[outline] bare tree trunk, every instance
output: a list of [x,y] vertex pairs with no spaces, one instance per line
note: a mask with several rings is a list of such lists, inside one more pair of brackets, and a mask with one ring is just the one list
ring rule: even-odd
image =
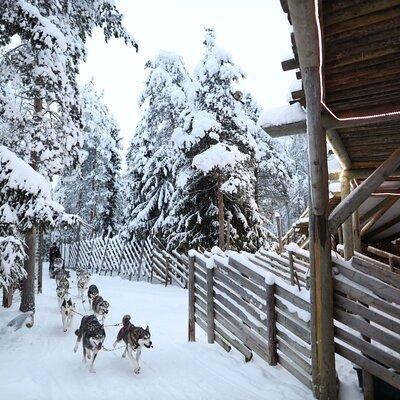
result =
[[3,286],[3,299],[2,304],[4,308],[8,308],[11,307],[13,298],[13,288],[12,286],[7,289],[7,288]]
[[224,216],[224,205],[223,194],[221,190],[221,178],[219,175],[217,182],[217,196],[218,210],[219,232],[219,246],[221,250],[225,250],[225,237]]
[[39,250],[38,269],[38,293],[42,293],[43,272],[43,266],[44,246],[44,240],[43,229],[39,229]]
[[34,311],[35,309],[35,264],[36,242],[36,231],[35,227],[31,227],[25,234],[25,241],[27,248],[26,252],[27,254],[27,258],[25,261],[25,268],[27,275],[22,282],[22,288],[20,310],[21,312]]

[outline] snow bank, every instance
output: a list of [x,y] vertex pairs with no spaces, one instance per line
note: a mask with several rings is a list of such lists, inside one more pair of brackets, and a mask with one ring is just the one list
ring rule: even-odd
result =
[[288,124],[307,120],[306,119],[306,114],[300,104],[296,102],[295,104],[282,106],[270,109],[263,110],[259,118],[258,123],[261,127],[266,128],[270,126],[276,126]]

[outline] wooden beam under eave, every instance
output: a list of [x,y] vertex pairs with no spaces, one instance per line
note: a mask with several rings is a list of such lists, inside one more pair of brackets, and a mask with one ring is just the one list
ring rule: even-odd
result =
[[375,236],[381,233],[395,225],[399,223],[400,223],[400,216],[398,215],[385,223],[382,225],[372,230],[366,235],[365,234],[364,238],[366,241],[370,240]]
[[335,233],[340,225],[357,209],[358,209],[365,200],[400,166],[400,149],[397,149],[392,153],[388,159],[384,162],[362,183],[343,201],[334,209],[329,217],[329,229],[331,233]]
[[[381,122],[387,122],[391,121],[396,122],[400,122],[400,115],[396,115],[384,117],[368,119],[364,120],[354,120],[340,121],[336,119],[330,115],[322,115],[322,121],[323,127],[327,130],[335,129],[348,128],[354,128],[364,126],[373,125],[377,124]],[[306,124],[306,120],[297,122],[286,124],[266,126],[267,125],[262,126],[262,129],[266,132],[272,137],[278,137],[295,135],[305,133],[307,129]]]
[[339,134],[334,129],[330,129],[326,131],[326,136],[328,141],[340,163],[342,168],[346,170],[350,170],[352,163],[347,151],[343,143]]

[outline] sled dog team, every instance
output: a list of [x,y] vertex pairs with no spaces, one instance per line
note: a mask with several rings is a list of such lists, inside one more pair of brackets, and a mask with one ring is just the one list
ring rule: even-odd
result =
[[[77,285],[79,297],[84,303],[84,293],[87,288],[87,298],[92,311],[92,315],[86,315],[82,317],[79,328],[75,332],[77,339],[74,348],[74,352],[76,352],[80,342],[82,342],[83,354],[83,361],[91,360],[90,367],[90,372],[95,372],[94,367],[94,363],[98,353],[103,347],[103,343],[106,337],[104,326],[104,321],[108,311],[109,303],[100,296],[97,286],[93,284],[87,287],[91,276],[89,272],[84,270],[77,270]],[[123,341],[125,346],[122,356],[124,359],[127,354],[133,363],[133,372],[137,375],[140,371],[139,363],[141,352],[143,347],[149,348],[153,347],[149,327],[144,328],[135,326],[130,322],[131,316],[125,315],[122,320],[122,326],[113,345],[114,349],[119,342]],[[65,333],[70,327],[72,323],[73,317],[76,312],[74,303],[69,295],[69,284],[68,277],[69,273],[65,269],[61,268],[55,273],[55,277],[57,286],[56,290],[62,319],[63,329]],[[101,317],[101,322],[97,319]]]

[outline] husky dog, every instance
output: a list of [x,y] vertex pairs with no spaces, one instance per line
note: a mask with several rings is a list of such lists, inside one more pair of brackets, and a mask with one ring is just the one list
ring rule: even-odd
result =
[[66,277],[62,277],[57,283],[58,288],[59,287],[62,287],[68,290],[69,288],[69,282],[67,278]]
[[59,285],[61,281],[68,281],[68,272],[62,269],[60,270],[58,270],[55,275],[56,283],[58,285]]
[[77,284],[79,296],[82,298],[84,297],[84,292],[86,288],[87,290],[87,285],[90,279],[90,275],[91,276],[89,272],[83,271],[78,277]]
[[[142,347],[150,348],[153,347],[152,344],[150,331],[148,326],[144,329],[141,327],[137,327],[133,325],[130,321],[131,318],[130,315],[125,315],[122,320],[123,327],[119,331],[117,338],[113,345],[114,349],[119,341],[123,340],[126,347],[121,357],[125,358],[127,353],[129,358],[133,361],[134,365],[133,373],[139,374],[140,370],[139,360],[141,355]],[[136,351],[136,357],[133,356],[132,351]]]
[[108,312],[109,304],[108,302],[103,299],[100,295],[97,295],[92,301],[92,309],[94,314],[102,317],[102,322],[104,322],[105,317]]
[[58,285],[60,286],[57,286],[56,291],[58,299],[59,306],[60,308],[62,304],[66,297],[68,293],[68,288],[66,288],[62,286]]
[[92,307],[92,303],[93,299],[99,295],[99,291],[96,285],[92,284],[91,286],[90,284],[87,295],[89,302],[90,307]]
[[76,352],[78,348],[79,343],[82,339],[83,355],[83,360],[85,363],[87,359],[91,360],[90,368],[90,372],[95,372],[93,365],[98,353],[101,349],[106,336],[104,328],[97,319],[95,315],[87,315],[82,318],[79,329],[74,332],[77,336],[77,340],[74,348],[74,352]]
[[71,299],[66,300],[66,298],[64,298],[61,305],[61,313],[63,328],[64,332],[68,332],[67,331],[71,325],[75,311],[75,305],[76,304],[72,303]]

